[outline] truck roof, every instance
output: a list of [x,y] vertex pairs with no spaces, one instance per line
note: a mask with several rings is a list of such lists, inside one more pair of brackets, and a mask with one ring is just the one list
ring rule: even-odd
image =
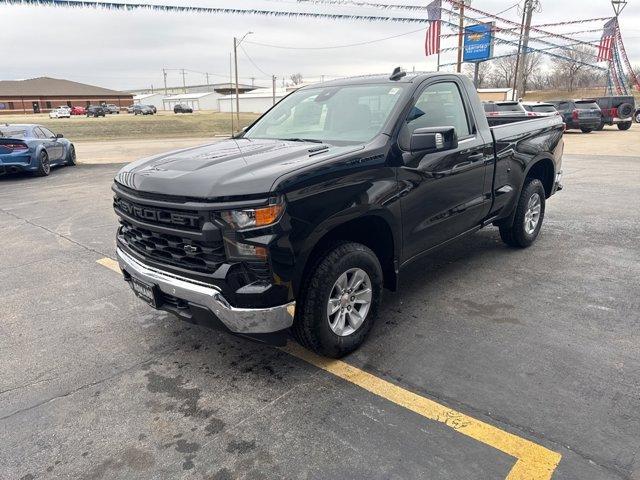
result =
[[[382,74],[366,75],[347,77],[309,85],[301,88],[316,88],[320,85],[325,86],[354,85],[367,84],[377,84],[386,83],[390,84],[407,83],[413,83],[418,82],[436,75],[443,75],[443,72],[407,72],[406,75],[396,80],[390,79],[390,74]],[[456,74],[451,74],[447,73],[447,75],[454,75]]]

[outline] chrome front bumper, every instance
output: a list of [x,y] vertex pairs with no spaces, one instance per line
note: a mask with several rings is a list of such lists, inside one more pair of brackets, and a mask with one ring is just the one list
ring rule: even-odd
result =
[[133,258],[118,247],[116,251],[120,268],[132,276],[146,283],[155,285],[164,293],[208,309],[212,313],[232,332],[242,334],[256,334],[276,332],[288,328],[292,325],[295,312],[295,302],[269,308],[233,308],[215,287],[150,267]]

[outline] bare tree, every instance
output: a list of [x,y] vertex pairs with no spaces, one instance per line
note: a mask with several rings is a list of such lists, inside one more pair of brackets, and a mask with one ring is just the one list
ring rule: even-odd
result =
[[557,78],[570,93],[578,86],[584,85],[584,83],[590,83],[589,81],[585,82],[582,81],[586,75],[593,75],[597,73],[596,70],[589,65],[593,60],[592,52],[586,46],[576,46],[578,47],[563,51],[562,58],[554,58],[552,62],[555,69],[555,74]]
[[290,75],[290,77],[289,77],[293,85],[297,85],[302,83],[303,82],[303,78],[301,73],[297,73]]
[[516,66],[516,60],[517,56],[515,52],[506,56],[502,56],[491,61],[492,67],[489,82],[493,87],[512,87],[514,82]]
[[[488,61],[478,63],[478,83],[477,88],[481,88],[486,87],[490,76],[492,71],[492,67],[489,61]],[[475,64],[465,64],[463,73],[473,80],[475,72]]]

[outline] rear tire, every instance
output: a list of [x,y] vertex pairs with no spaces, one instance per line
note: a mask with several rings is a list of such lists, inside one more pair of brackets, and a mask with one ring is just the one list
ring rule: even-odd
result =
[[581,130],[583,133],[588,134],[592,132],[593,130],[594,129],[585,128],[581,128]]
[[624,131],[631,129],[632,123],[631,121],[628,122],[618,123],[617,126],[619,130]]
[[503,242],[512,247],[525,248],[534,243],[538,236],[544,219],[545,207],[545,190],[540,180],[536,179],[527,179],[520,196],[513,221],[512,225],[500,225],[500,235]]
[[318,258],[306,276],[302,285],[300,298],[296,310],[296,318],[292,329],[294,337],[305,347],[321,355],[334,358],[339,358],[355,350],[363,343],[370,331],[377,315],[381,297],[383,282],[383,275],[380,263],[374,252],[362,244],[350,242],[343,242],[335,245]]
[[39,163],[37,171],[35,172],[36,176],[48,176],[50,172],[51,167],[50,166],[48,154],[43,149],[39,156]]

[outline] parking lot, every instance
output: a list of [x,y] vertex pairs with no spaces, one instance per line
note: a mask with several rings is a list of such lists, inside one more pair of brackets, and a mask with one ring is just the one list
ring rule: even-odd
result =
[[399,293],[387,293],[373,334],[360,350],[339,362],[314,357],[293,344],[282,350],[180,322],[170,315],[153,310],[137,300],[113,266],[116,218],[112,211],[110,183],[120,167],[117,152],[97,163],[84,156],[77,167],[54,169],[49,177],[9,176],[0,178],[0,283],[4,288],[0,328],[0,428],[4,444],[0,452],[0,479],[70,478],[319,479],[640,479],[640,175],[638,125],[626,133],[612,129],[587,135],[568,133],[564,166],[564,190],[549,201],[540,239],[527,251],[506,248],[493,227],[454,244],[411,266],[405,273]]

